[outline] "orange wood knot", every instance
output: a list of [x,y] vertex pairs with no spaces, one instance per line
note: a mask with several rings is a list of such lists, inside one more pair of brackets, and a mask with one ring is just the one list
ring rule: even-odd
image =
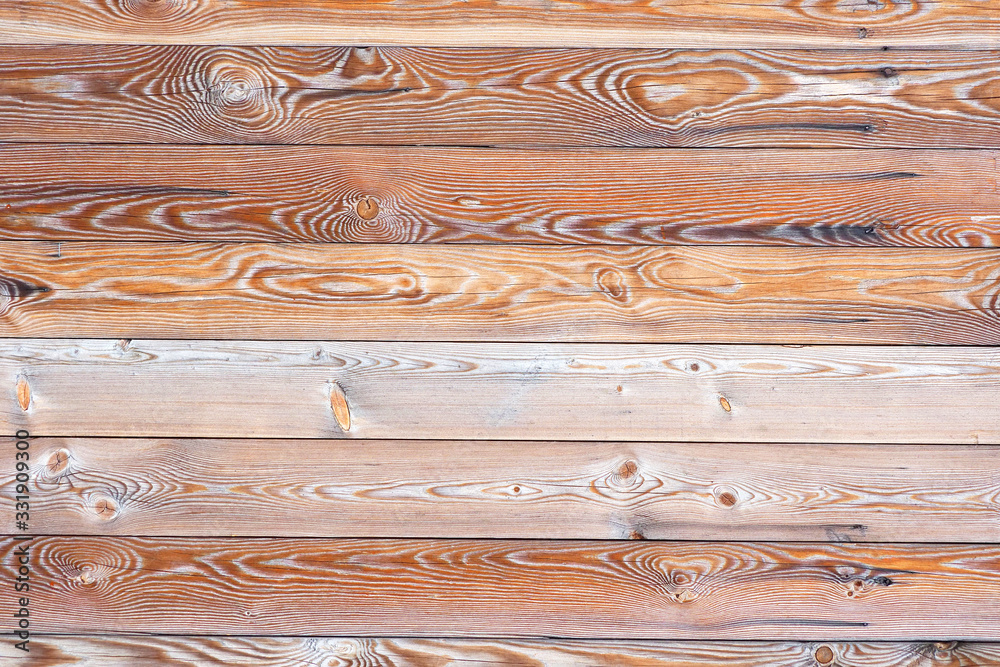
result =
[[46,466],[49,473],[53,475],[57,475],[63,472],[69,465],[70,455],[68,451],[64,449],[62,449],[55,452],[50,456]]
[[117,514],[118,508],[117,504],[113,499],[102,497],[97,500],[94,505],[94,510],[97,515],[105,519],[111,519]]
[[633,478],[638,471],[638,466],[634,461],[628,460],[621,465],[618,471],[620,477],[626,480]]
[[825,665],[832,663],[835,657],[834,651],[829,646],[821,645],[815,650],[814,655],[815,660],[820,664]]
[[719,396],[719,402],[722,408],[728,413],[730,413],[732,409],[731,405],[727,398],[723,396]]
[[185,11],[186,0],[121,0],[121,9],[124,13],[140,19],[155,20],[160,20],[173,18]]
[[735,506],[737,502],[737,498],[735,494],[731,491],[724,491],[718,495],[718,502],[725,507],[729,508]]
[[379,206],[376,200],[370,197],[366,197],[358,202],[356,209],[359,216],[365,220],[373,220],[379,213]]
[[18,403],[23,412],[29,409],[31,402],[31,390],[27,380],[22,374],[17,377],[16,388]]
[[332,382],[330,396],[330,404],[338,424],[343,431],[349,431],[351,427],[351,415],[346,395],[342,387],[336,382]]
[[623,272],[615,268],[605,268],[597,271],[595,275],[595,281],[597,289],[602,292],[615,302],[624,303],[629,300],[629,290],[626,276]]
[[629,535],[629,539],[634,540],[644,540],[646,539],[643,533],[637,530],[632,530]]

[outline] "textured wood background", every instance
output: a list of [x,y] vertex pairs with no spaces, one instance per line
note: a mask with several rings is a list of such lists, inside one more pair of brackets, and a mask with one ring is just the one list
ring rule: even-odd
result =
[[[0,2],[0,428],[0,611],[0,662],[25,666],[514,667],[928,667],[1000,664],[1000,0],[726,0],[670,3],[641,0],[22,0]],[[15,647],[17,552],[29,533],[31,654]],[[29,482],[15,477],[14,434],[30,432]],[[30,491],[30,531],[17,530],[19,483]]]

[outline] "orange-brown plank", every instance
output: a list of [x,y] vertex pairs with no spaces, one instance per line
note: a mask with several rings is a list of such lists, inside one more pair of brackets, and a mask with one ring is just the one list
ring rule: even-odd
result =
[[[996,470],[1000,449],[993,447],[805,444],[530,442],[391,440],[251,440],[32,438],[31,526],[35,534],[161,536],[408,537],[582,539],[667,539],[926,542],[1000,541],[995,499],[1000,493]],[[0,505],[0,525],[15,525],[15,506]],[[2,480],[6,497],[16,496],[13,465]]]
[[[528,640],[337,637],[247,637],[35,635],[31,641],[32,667],[134,667],[138,665],[160,665],[172,667],[202,667],[218,665],[253,665],[257,667],[302,667],[308,665],[339,667],[362,665],[369,667],[439,667],[456,664],[506,667],[587,665],[591,667],[772,667],[779,664],[785,667],[935,667],[958,664],[967,667],[994,667],[1000,663],[1000,644],[980,642],[926,642],[904,643],[879,642],[859,643],[835,642],[681,642],[618,640]],[[0,644],[0,658],[24,658],[8,641]]]
[[[0,238],[48,240],[139,240],[517,244],[749,244],[780,245],[1000,246],[1000,198],[995,151],[706,150],[688,151],[634,150],[525,151],[519,150],[241,146],[16,146],[0,146]],[[364,258],[364,250],[348,250],[352,255]]]
[[939,46],[954,49],[996,46],[1000,29],[996,4],[990,0],[938,0],[811,2],[782,3],[771,0],[723,0],[667,3],[644,0],[511,0],[473,3],[460,0],[231,0],[20,0],[0,5],[0,43],[57,43],[330,44],[387,44],[465,46],[527,45],[532,46],[613,46],[636,45],[704,48],[712,46],[830,47],[839,45],[857,48],[886,45]]
[[1000,103],[996,92],[1000,71],[1000,51],[732,51],[541,49],[332,48],[71,45],[7,46],[0,53],[0,141],[360,144],[531,146],[922,147],[1000,147]]
[[557,246],[384,245],[41,242],[0,242],[0,337],[96,337],[490,341],[794,343],[1000,344],[1000,250],[948,249]]
[[[267,634],[299,633],[428,636],[537,636],[622,639],[729,639],[820,640],[993,639],[1000,624],[1000,546],[782,544],[778,543],[510,541],[37,537],[27,543],[37,588],[31,587],[31,628],[48,633]],[[13,550],[24,547],[9,537],[0,541],[4,579],[15,580]],[[15,592],[7,586],[0,600],[10,610]]]

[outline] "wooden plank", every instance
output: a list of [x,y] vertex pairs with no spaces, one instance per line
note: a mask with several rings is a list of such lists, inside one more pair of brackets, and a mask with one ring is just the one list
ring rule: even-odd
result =
[[[411,537],[581,539],[661,539],[961,542],[971,539],[1000,543],[1000,524],[996,519],[1000,482],[996,476],[1000,448],[960,446],[782,445],[551,442],[271,440],[160,440],[40,438],[32,442],[31,526],[34,534],[164,536]],[[15,525],[14,504],[0,506],[0,525]],[[15,496],[13,470],[4,479],[7,497]]]
[[[27,428],[34,436],[224,437],[758,442],[1000,444],[1000,358],[994,348],[681,346],[661,345],[477,344],[184,341],[20,340],[0,343],[0,385],[7,391],[0,407],[0,434]],[[331,404],[334,382],[344,392],[351,430],[341,429]]]
[[0,53],[0,141],[15,142],[249,143],[661,147],[1000,147],[1000,111],[994,90],[1000,71],[1000,52],[903,50],[807,51],[518,49],[302,48],[47,45],[5,47]]
[[[152,664],[176,667],[203,667],[213,665],[254,665],[260,667],[300,667],[304,665],[365,665],[369,667],[432,667],[459,664],[523,667],[528,664],[561,667],[584,664],[593,667],[762,667],[779,664],[788,667],[823,667],[830,664],[851,667],[934,667],[944,664],[986,667],[1000,663],[1000,644],[981,642],[848,643],[766,642],[702,642],[567,640],[523,640],[326,637],[301,638],[283,637],[197,637],[38,635],[31,638],[31,658],[33,667],[133,667],[138,664]],[[22,658],[7,641],[0,645],[0,658]]]
[[724,343],[852,343],[994,345],[1000,343],[998,316],[1000,251],[993,249],[923,249],[623,247],[571,246],[517,247],[390,245],[145,243],[0,241],[0,337],[102,337],[476,341],[675,342]]
[[0,240],[247,241],[491,244],[717,244],[885,246],[1000,246],[1000,203],[996,151],[710,150],[588,150],[572,151],[313,147],[0,145]]
[[[1000,617],[1000,546],[850,545],[761,543],[384,540],[35,537],[27,547],[33,559],[32,577],[47,584],[32,589],[32,630],[45,633],[92,633],[96,630],[125,633],[190,634],[284,634],[308,628],[310,634],[438,636],[536,636],[623,639],[703,639],[888,640],[939,638],[972,640],[994,638]],[[13,538],[0,539],[4,576],[12,582]],[[9,589],[2,594],[6,605],[14,594]]]
[[500,3],[470,3],[457,0],[391,0],[375,3],[364,0],[225,0],[22,0],[0,6],[0,43],[315,44],[386,44],[456,46],[579,46],[746,47],[842,46],[858,48],[886,45],[940,46],[952,49],[996,47],[1000,38],[1000,23],[993,0],[974,2],[958,0],[918,0],[896,3],[857,2],[790,4],[761,0],[717,0],[713,2],[651,3],[645,0],[588,0],[577,2],[549,2],[545,0],[510,0]]

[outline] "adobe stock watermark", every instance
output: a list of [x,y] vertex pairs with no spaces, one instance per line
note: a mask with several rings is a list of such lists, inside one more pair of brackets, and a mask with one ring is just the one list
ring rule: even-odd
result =
[[13,615],[16,625],[14,632],[15,648],[29,653],[30,633],[30,543],[33,538],[29,533],[30,525],[30,452],[29,431],[19,430],[16,434],[14,464],[15,496],[15,524],[14,543],[11,556],[13,560],[12,569],[15,573],[14,586],[16,606]]

